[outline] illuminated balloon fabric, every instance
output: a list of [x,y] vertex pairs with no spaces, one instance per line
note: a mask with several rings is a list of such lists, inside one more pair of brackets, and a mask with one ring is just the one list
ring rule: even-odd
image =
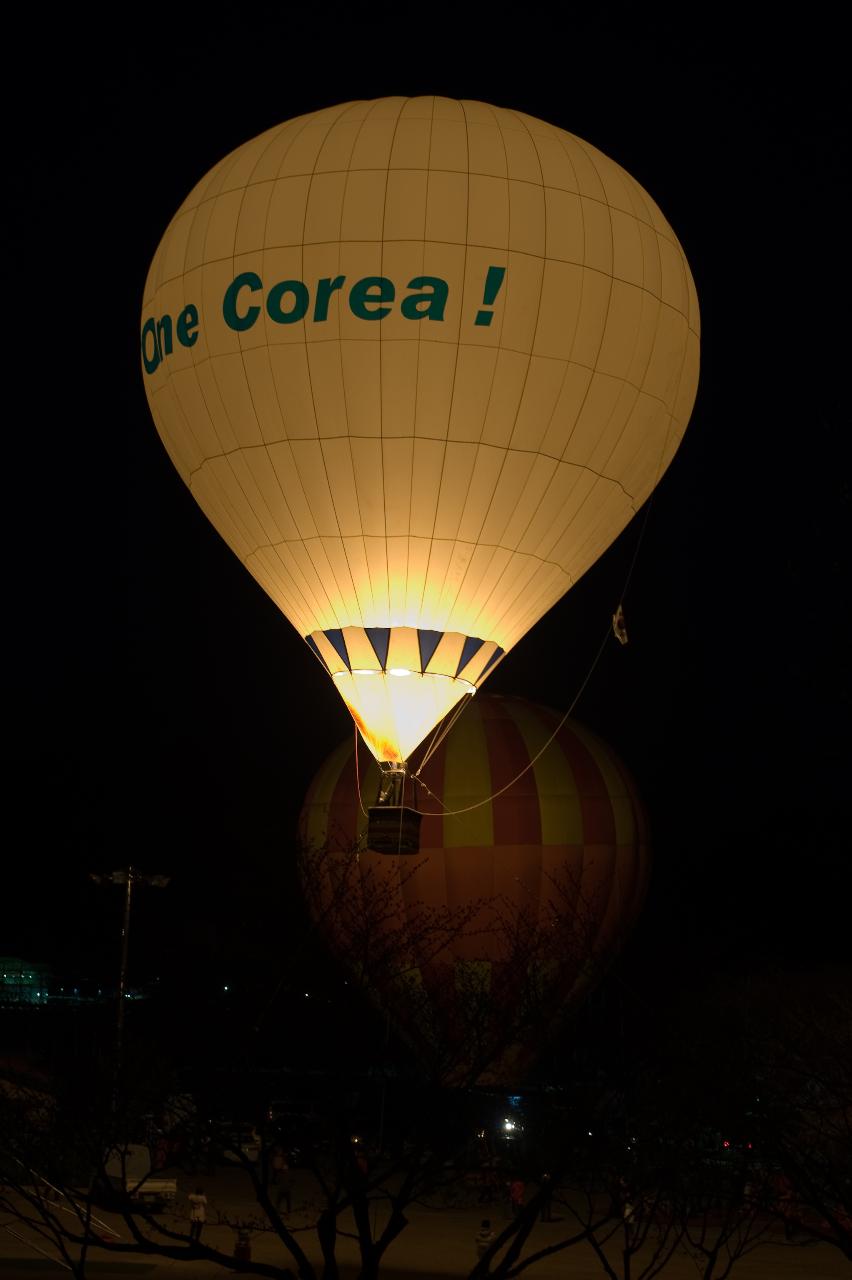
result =
[[152,414],[171,458],[209,519],[327,667],[377,760],[401,761],[585,571],[625,526],[668,466],[688,421],[697,386],[699,317],[693,282],[679,242],[651,198],[624,170],[585,141],[522,113],[470,101],[401,97],[343,104],[286,122],[239,147],[202,178],[169,224],[146,281],[142,319],[143,374]]
[[[466,814],[424,817],[420,855],[399,857],[352,850],[367,826],[359,805],[352,743],[344,743],[318,771],[300,815],[307,897],[318,924],[334,952],[363,978],[365,941],[381,954],[383,941],[371,932],[394,940],[386,963],[367,976],[372,993],[421,1057],[457,1079],[470,1067],[470,1025],[466,1025],[462,983],[474,972],[490,993],[489,1026],[478,1034],[480,1081],[519,1081],[546,1040],[614,956],[642,907],[649,869],[646,823],[633,781],[610,748],[576,721],[568,721],[536,764],[503,794]],[[493,697],[477,695],[422,773],[448,810],[465,808],[509,783],[546,741],[561,718],[556,713],[518,698]],[[424,910],[456,920],[471,903],[475,914],[436,956],[436,934],[423,926]],[[533,978],[541,987],[538,1006],[521,1029],[516,1020]],[[368,919],[360,929],[357,914],[360,890],[381,921],[377,928]],[[401,986],[393,970],[404,962],[409,980]],[[378,766],[373,764],[361,788],[373,787]],[[440,807],[421,790],[422,807],[433,811]],[[505,1045],[500,1037],[512,1026],[517,1034]],[[339,897],[345,874],[345,902]]]

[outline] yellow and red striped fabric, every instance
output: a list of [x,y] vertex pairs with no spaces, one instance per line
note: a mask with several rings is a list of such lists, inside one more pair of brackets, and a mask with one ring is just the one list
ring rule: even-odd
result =
[[[528,771],[517,777],[547,741],[561,719],[558,713],[521,699],[478,694],[422,771],[424,784],[405,797],[424,813],[419,857],[379,855],[364,848],[366,820],[361,811],[353,742],[344,743],[322,766],[308,792],[300,819],[306,890],[316,919],[332,947],[390,1012],[402,1033],[446,1078],[517,1081],[545,1041],[615,955],[641,908],[650,871],[646,819],[633,781],[613,751],[596,735],[570,719]],[[375,801],[379,769],[362,750],[360,787],[364,808]],[[471,1016],[470,984],[473,978],[488,995],[488,1017]],[[467,1044],[475,1022],[476,1054]]]

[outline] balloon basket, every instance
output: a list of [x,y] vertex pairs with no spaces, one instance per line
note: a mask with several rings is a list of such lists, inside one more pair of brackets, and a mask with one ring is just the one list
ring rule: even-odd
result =
[[415,810],[405,806],[384,805],[368,807],[367,848],[380,854],[417,854],[420,850],[420,836],[421,814]]

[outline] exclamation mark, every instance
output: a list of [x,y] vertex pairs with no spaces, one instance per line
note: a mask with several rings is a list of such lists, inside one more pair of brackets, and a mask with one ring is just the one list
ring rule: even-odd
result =
[[[483,307],[492,308],[504,280],[506,269],[502,267],[490,266],[487,273],[483,296]],[[493,315],[492,310],[479,309],[475,319],[475,326],[490,326]]]

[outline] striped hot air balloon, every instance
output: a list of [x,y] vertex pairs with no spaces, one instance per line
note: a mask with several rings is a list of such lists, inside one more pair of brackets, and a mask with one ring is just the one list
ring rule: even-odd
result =
[[447,1082],[518,1083],[552,1033],[613,958],[637,916],[645,894],[649,864],[646,822],[634,782],[609,746],[575,721],[567,721],[537,759],[562,717],[520,698],[478,695],[423,768],[418,804],[424,812],[420,855],[383,855],[364,848],[367,821],[358,799],[374,793],[379,767],[362,753],[360,777],[351,740],[327,759],[312,783],[301,813],[304,884],[314,917],[332,949],[392,1017],[398,1029],[434,1075]]

